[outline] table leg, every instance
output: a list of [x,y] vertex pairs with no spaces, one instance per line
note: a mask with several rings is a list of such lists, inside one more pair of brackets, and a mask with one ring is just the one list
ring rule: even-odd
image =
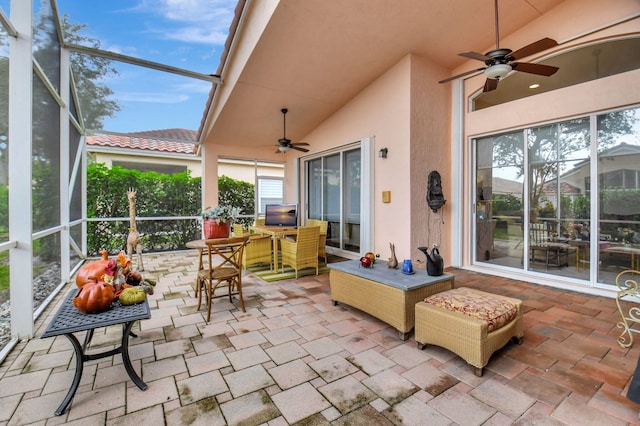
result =
[[199,259],[198,272],[196,277],[196,281],[195,296],[199,296],[200,289],[198,276],[199,276],[200,271],[204,270],[203,269],[203,257],[204,253],[202,248],[198,248],[199,255]]
[[128,343],[129,337],[131,333],[131,329],[135,321],[133,322],[129,322],[124,326],[122,339],[121,350],[122,357],[124,366],[128,374],[132,381],[136,384],[138,388],[144,391],[149,387],[137,374],[133,368],[130,359],[128,351]]
[[84,344],[85,345],[81,345],[77,338],[71,333],[65,334],[71,343],[74,349],[76,361],[76,367],[73,381],[70,388],[62,402],[54,414],[60,416],[65,412],[74,397],[82,377],[84,364],[85,361],[100,359],[120,353],[122,356],[124,367],[132,381],[142,390],[146,390],[148,386],[137,374],[132,366],[128,351],[128,344],[129,336],[132,335],[131,329],[135,321],[131,321],[123,325],[123,333],[120,347],[100,353],[94,354],[85,354],[84,351],[88,345],[93,335],[93,329],[87,331]]
[[277,235],[273,235],[273,249],[274,269],[274,273],[278,273],[279,262],[278,245],[278,239]]
[[[73,334],[69,333],[64,335],[70,340],[75,352],[76,366],[73,382],[67,394],[58,408],[54,414],[58,416],[62,415],[67,408],[73,398],[78,387],[83,373],[84,355],[82,347],[77,338]],[[94,330],[91,330],[86,333],[92,332]]]
[[92,339],[94,333],[94,329],[90,329],[92,330],[88,330],[85,336],[85,338],[82,348],[83,353],[84,353],[89,345]]

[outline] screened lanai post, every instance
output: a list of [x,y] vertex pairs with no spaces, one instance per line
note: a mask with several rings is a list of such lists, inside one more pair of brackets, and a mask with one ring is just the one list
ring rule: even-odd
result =
[[[9,199],[9,236],[16,244],[10,251],[10,276],[11,338],[29,338],[33,336],[34,325],[33,312],[33,248],[32,234],[33,228],[31,217],[33,211],[31,166],[32,162],[33,128],[33,77],[32,38],[33,1],[11,1],[11,22],[21,37],[9,37],[9,49],[11,57],[9,64],[9,89],[8,140],[10,145],[8,166],[11,189],[8,193]],[[15,144],[11,141],[21,141]]]

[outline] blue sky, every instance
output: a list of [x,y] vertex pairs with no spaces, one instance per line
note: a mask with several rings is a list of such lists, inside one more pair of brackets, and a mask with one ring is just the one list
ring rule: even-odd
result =
[[[219,61],[238,0],[110,0],[106,1],[68,0],[57,0],[60,15],[68,14],[70,22],[89,25],[80,34],[100,40],[101,49],[206,74],[214,74],[217,70]],[[105,119],[104,128],[109,131],[128,132],[173,128],[198,129],[211,85],[207,82],[130,65],[118,62],[112,62],[121,75],[104,82],[114,91],[121,110],[116,117]]]

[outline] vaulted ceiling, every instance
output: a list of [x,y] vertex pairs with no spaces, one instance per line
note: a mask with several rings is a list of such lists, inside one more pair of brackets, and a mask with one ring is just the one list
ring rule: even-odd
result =
[[[483,65],[477,62],[464,68],[470,62],[457,54],[471,50],[483,53],[496,47],[494,0],[457,0],[453,1],[431,0],[280,0],[266,27],[206,140],[229,145],[258,145],[275,143],[282,134],[281,107],[287,107],[287,137],[295,142],[305,135],[406,55],[412,52],[442,66],[442,78]],[[504,0],[499,3],[500,35],[501,40],[560,4],[564,0]],[[516,40],[517,46],[508,46],[514,50],[536,40]],[[261,8],[261,1],[249,1],[246,7]],[[255,30],[241,25],[239,35]]]

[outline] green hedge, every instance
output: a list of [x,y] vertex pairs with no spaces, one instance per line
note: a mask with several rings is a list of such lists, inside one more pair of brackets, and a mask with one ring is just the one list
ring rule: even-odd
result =
[[[103,164],[95,163],[87,166],[87,218],[129,218],[127,192],[130,187],[136,191],[136,217],[198,216],[202,209],[201,202],[201,178],[192,178],[188,171],[171,175],[125,169],[118,166],[109,168]],[[197,219],[137,221],[136,226],[141,235],[142,243],[145,252],[162,251],[184,249],[187,242],[201,237],[201,220]],[[97,256],[102,248],[116,254],[119,250],[126,250],[126,238],[128,233],[129,219],[117,221],[104,221],[88,222],[88,256]],[[219,198],[221,203],[228,203],[241,209],[242,214],[253,214],[254,185],[221,176],[219,180]],[[238,220],[244,223],[253,222],[252,218]]]

